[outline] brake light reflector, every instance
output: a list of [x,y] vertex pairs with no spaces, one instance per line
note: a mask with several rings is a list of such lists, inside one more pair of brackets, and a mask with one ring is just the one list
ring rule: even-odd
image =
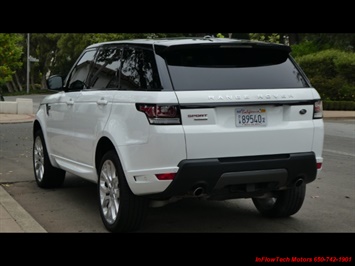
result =
[[178,106],[177,105],[159,104],[136,104],[136,106],[137,110],[142,112],[145,113],[150,124],[159,125],[176,125],[181,124],[181,119],[180,110]]
[[322,168],[322,163],[317,163],[316,165],[318,170]]
[[160,180],[173,180],[176,174],[177,173],[164,173],[162,174],[156,174],[156,177]]
[[318,119],[323,118],[323,111],[322,102],[321,100],[314,102],[314,110],[313,117],[314,119]]

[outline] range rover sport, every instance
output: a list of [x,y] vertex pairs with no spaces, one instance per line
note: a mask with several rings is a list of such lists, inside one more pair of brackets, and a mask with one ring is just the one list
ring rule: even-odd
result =
[[290,54],[291,50],[289,46],[271,43],[219,38],[174,38],[116,41],[93,44],[86,48],[65,78],[55,75],[47,79],[48,88],[58,92],[46,97],[41,103],[33,125],[33,163],[35,179],[38,185],[43,188],[60,187],[67,171],[97,184],[97,197],[103,223],[110,232],[125,232],[138,230],[142,224],[150,203],[166,203],[172,200],[187,197],[198,197],[214,200],[250,198],[261,215],[269,217],[284,217],[296,214],[301,208],[305,198],[307,184],[314,181],[322,166],[323,135],[322,102],[320,96]]

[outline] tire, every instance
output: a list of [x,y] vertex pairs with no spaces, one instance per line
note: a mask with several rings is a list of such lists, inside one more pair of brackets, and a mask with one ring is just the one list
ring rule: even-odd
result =
[[35,179],[39,187],[44,188],[54,188],[59,187],[63,184],[65,177],[65,171],[52,166],[50,161],[44,139],[42,131],[39,130],[34,133],[33,152],[33,166]]
[[287,217],[292,215],[298,212],[302,206],[305,198],[306,190],[306,184],[301,185],[288,190],[278,191],[275,197],[261,198],[253,198],[252,200],[256,208],[263,216],[272,218],[281,217]]
[[98,194],[99,206],[101,218],[107,230],[111,232],[130,232],[138,230],[141,226],[145,218],[148,207],[148,200],[142,197],[137,196],[132,193],[127,182],[120,162],[116,152],[110,149],[103,157],[100,164],[98,174],[99,172],[98,183]]

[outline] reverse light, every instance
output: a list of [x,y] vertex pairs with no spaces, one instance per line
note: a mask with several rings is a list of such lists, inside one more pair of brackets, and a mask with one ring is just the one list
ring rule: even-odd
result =
[[159,125],[177,125],[181,124],[181,119],[180,110],[178,106],[177,105],[159,104],[136,104],[136,106],[137,110],[142,112],[145,113],[150,124]]
[[175,177],[176,173],[163,173],[161,174],[156,174],[156,177],[160,180],[173,180]]
[[313,119],[319,119],[323,118],[323,109],[322,102],[323,101],[319,100],[314,103],[314,108]]

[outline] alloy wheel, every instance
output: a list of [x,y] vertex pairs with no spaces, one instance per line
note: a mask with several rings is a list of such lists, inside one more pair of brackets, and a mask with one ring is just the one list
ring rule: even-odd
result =
[[38,180],[38,181],[42,181],[44,174],[44,151],[42,142],[40,137],[38,136],[35,141],[34,152],[34,165],[35,169],[36,177]]
[[101,171],[99,181],[100,206],[106,221],[110,224],[112,224],[116,221],[119,210],[120,200],[120,195],[119,182],[117,174],[117,170],[114,164],[111,160],[104,161]]

